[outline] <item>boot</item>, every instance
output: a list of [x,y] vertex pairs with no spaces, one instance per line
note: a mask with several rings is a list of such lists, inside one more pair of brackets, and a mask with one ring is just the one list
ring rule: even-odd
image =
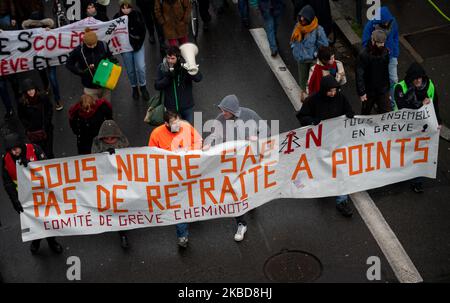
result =
[[138,100],[139,98],[139,92],[138,87],[133,87],[132,90],[132,97],[134,100]]
[[30,246],[30,250],[33,255],[37,254],[38,250],[39,252],[40,245],[40,241],[42,240],[36,240],[32,241],[32,242]]
[[47,238],[47,240],[49,247],[54,253],[61,254],[63,251],[63,247],[56,241],[54,237],[50,237],[52,238]]
[[140,90],[142,97],[145,101],[148,101],[150,98],[149,93],[146,88],[145,84],[144,86],[140,86]]

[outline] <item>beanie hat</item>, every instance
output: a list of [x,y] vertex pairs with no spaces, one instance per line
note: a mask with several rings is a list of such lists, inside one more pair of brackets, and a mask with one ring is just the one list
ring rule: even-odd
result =
[[98,40],[96,33],[89,28],[86,28],[84,32],[84,36],[83,40],[85,44],[91,46],[96,44]]

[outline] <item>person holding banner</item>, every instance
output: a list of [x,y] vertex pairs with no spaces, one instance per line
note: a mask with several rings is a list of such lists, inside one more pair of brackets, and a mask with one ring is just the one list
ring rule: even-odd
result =
[[129,39],[130,43],[133,48],[133,51],[121,53],[127,73],[132,89],[132,97],[134,100],[138,100],[140,94],[145,101],[149,101],[150,97],[146,87],[146,73],[145,50],[144,44],[146,33],[145,25],[143,17],[141,13],[133,8],[131,0],[119,0],[120,10],[114,17],[114,20],[124,15],[128,16],[128,23]]
[[[10,133],[5,138],[5,153],[2,157],[2,175],[4,187],[12,203],[14,208],[17,212],[19,214],[24,211],[20,201],[19,202],[17,187],[17,175],[16,164],[27,166],[29,162],[36,161],[45,160],[46,158],[45,154],[39,146],[35,144],[25,144],[19,137],[17,133]],[[55,237],[50,237],[46,239],[51,250],[56,253],[59,254],[63,252],[62,246],[56,241]],[[32,254],[36,254],[39,251],[41,239],[33,240],[30,246],[30,250]]]
[[90,95],[82,95],[80,101],[72,106],[69,111],[69,123],[73,132],[77,137],[77,147],[79,155],[90,154],[94,137],[97,136],[102,124],[106,120],[112,120],[112,105],[105,99],[95,99]]
[[[122,132],[118,125],[112,120],[105,120],[102,124],[97,136],[94,139],[91,152],[96,153],[109,152],[110,154],[114,154],[116,149],[129,147],[129,142],[125,135],[124,136]],[[121,241],[121,247],[124,249],[128,249],[129,247],[128,239],[125,231],[118,231]]]
[[65,66],[74,74],[80,76],[82,84],[84,87],[84,94],[90,95],[96,99],[104,98],[110,101],[111,94],[110,90],[101,87],[93,83],[94,74],[101,60],[107,59],[115,63],[117,62],[106,43],[98,40],[96,33],[89,28],[86,28],[84,32],[83,43],[75,48],[69,55]]
[[107,15],[107,9],[106,7],[109,3],[105,5],[102,5],[96,1],[93,1],[90,0],[86,1],[82,1],[85,2],[82,7],[82,19],[86,18],[87,17],[92,17],[100,21],[105,22],[109,21],[109,19]]
[[41,93],[38,89],[37,85],[30,79],[24,79],[22,86],[22,95],[18,105],[18,116],[25,129],[27,136],[31,143],[39,145],[45,153],[48,159],[54,159],[53,146],[53,127],[52,123],[53,111],[50,101],[47,95]]
[[[164,124],[154,129],[150,136],[148,146],[153,147],[157,147],[166,150],[175,152],[179,151],[198,150],[202,148],[202,139],[201,137],[194,127],[185,121],[181,121],[179,113],[167,111],[164,114]],[[178,240],[178,245],[183,248],[186,248],[188,244],[188,237],[189,235],[187,223],[176,224],[176,232]]]
[[[353,118],[354,113],[350,104],[345,96],[339,91],[339,84],[332,75],[328,75],[323,77],[320,83],[320,91],[306,98],[301,109],[297,114],[297,118],[300,122],[302,126],[317,125],[323,120],[329,119],[345,115],[349,118]],[[349,203],[348,195],[336,196],[336,208],[344,217],[351,217],[353,213],[352,209]]]
[[[271,136],[269,127],[256,112],[248,108],[241,107],[238,99],[236,95],[226,95],[217,107],[222,111],[215,119],[220,123],[221,128],[216,128],[213,133],[204,140],[203,150],[208,150],[210,146],[222,143],[227,141],[240,140],[246,140],[255,141],[259,138],[266,138]],[[247,229],[247,223],[244,215],[235,218],[237,226],[237,230],[234,236],[234,240],[238,242],[243,240]],[[244,125],[249,121],[254,121],[256,124],[250,124],[250,127],[237,128],[239,127],[230,128],[226,126],[227,121],[242,122],[244,123],[236,125]],[[257,128],[252,129],[252,125]],[[229,130],[233,130],[232,134]],[[218,131],[220,129],[223,131]]]
[[[394,88],[394,93],[395,109],[401,109],[405,108],[410,109],[417,109],[432,102],[435,110],[437,120],[440,128],[442,123],[442,120],[439,113],[438,96],[433,82],[427,75],[423,67],[418,63],[414,62],[409,66],[404,80],[396,84]],[[423,186],[424,177],[417,177],[412,180],[411,185],[411,189],[416,193],[424,193]]]

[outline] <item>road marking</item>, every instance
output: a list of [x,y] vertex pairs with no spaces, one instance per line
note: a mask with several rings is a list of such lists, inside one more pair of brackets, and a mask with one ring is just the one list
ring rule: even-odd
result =
[[[350,195],[350,196],[356,208],[363,219],[389,263],[399,282],[404,283],[414,283],[423,282],[423,279],[392,230],[375,204],[367,192],[360,192]],[[281,85],[297,111],[295,99],[299,102],[297,93],[297,98],[292,99],[292,92],[299,92],[300,89],[290,73],[284,72],[279,72],[277,67],[285,65],[281,57],[271,58],[270,51],[265,30],[260,28],[250,30],[253,37],[264,57],[272,70],[275,74]]]

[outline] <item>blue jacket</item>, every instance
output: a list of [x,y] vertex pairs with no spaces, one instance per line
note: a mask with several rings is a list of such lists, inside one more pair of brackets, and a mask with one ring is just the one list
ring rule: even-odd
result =
[[303,38],[301,42],[294,41],[290,43],[293,55],[296,61],[301,62],[315,59],[317,55],[318,48],[321,46],[329,46],[328,39],[323,28],[319,25],[315,30],[309,33]]
[[387,36],[387,39],[385,45],[389,49],[391,58],[398,58],[399,54],[399,38],[398,25],[395,19],[389,10],[386,6],[382,6],[380,12],[380,20],[370,20],[365,26],[362,37],[362,43],[365,48],[369,42],[370,44],[372,33],[376,26],[385,23],[392,21],[390,30]]

